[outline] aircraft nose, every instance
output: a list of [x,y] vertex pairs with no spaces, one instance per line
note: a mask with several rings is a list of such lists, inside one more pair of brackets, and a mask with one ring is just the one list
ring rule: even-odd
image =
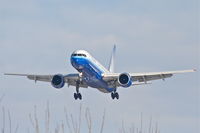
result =
[[82,59],[75,57],[73,57],[71,58],[72,62],[73,62],[77,64],[80,64],[81,60]]
[[78,59],[74,57],[71,57],[71,63],[76,64],[78,63]]
[[83,59],[75,57],[71,57],[71,61],[72,65],[76,68],[80,68],[79,69],[82,67],[83,63]]

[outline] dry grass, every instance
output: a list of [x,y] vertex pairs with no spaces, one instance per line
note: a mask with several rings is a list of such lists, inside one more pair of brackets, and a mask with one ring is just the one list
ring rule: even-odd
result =
[[122,125],[120,131],[119,129],[119,133],[160,133],[160,130],[159,132],[157,121],[154,125],[153,122],[152,117],[150,118],[149,123],[148,129],[146,128],[144,128],[143,117],[142,113],[141,112],[140,119],[140,125],[141,126],[137,127],[133,124],[130,128],[125,128],[124,121],[122,121]]
[[[1,131],[1,133],[17,133],[18,129],[18,126],[15,126],[17,127],[13,130],[11,115],[10,111],[9,110],[9,109],[6,110],[4,106],[2,104],[3,98],[4,100],[5,95],[2,95],[0,98],[0,106],[1,110],[0,115],[0,121],[2,121],[2,125],[0,125]],[[6,125],[7,123],[8,125],[8,126]],[[6,128],[7,127],[9,128]]]
[[0,98],[0,106],[2,102],[5,95],[2,95]]
[[[64,120],[56,124],[53,121],[51,116],[55,115],[51,113],[49,106],[49,102],[47,102],[46,108],[44,111],[44,120],[39,120],[38,117],[37,106],[34,106],[33,112],[29,114],[29,120],[31,127],[27,132],[30,133],[44,133],[42,132],[49,133],[81,133],[82,127],[86,126],[87,130],[88,133],[95,133],[98,131],[94,131],[94,126],[98,126],[94,122],[92,118],[90,109],[89,108],[83,109],[82,105],[80,105],[79,110],[78,117],[77,115],[69,114],[66,108],[64,108]],[[143,114],[141,112],[140,119],[140,126],[138,127],[134,125],[128,128],[125,125],[124,121],[122,121],[122,124],[119,130],[119,133],[160,133],[157,123],[153,124],[152,116],[150,119],[148,128],[145,129],[144,126],[143,118]],[[18,131],[18,124],[17,126],[13,126],[11,112],[7,109],[1,104],[4,96],[1,96],[0,101],[0,106],[1,110],[0,113],[0,123],[2,123],[2,125],[0,125],[1,131],[1,133],[17,133]],[[102,115],[101,122],[99,125],[99,131],[101,133],[105,132],[104,126],[106,121],[106,111],[105,109]],[[44,125],[43,126],[42,121],[44,121]],[[53,127],[51,126],[56,125]],[[84,125],[81,124],[83,123]]]

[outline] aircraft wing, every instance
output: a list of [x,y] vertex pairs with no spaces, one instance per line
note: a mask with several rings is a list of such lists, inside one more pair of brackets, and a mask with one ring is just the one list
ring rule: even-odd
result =
[[[7,73],[3,74],[5,75],[20,76],[24,76],[31,80],[34,80],[36,83],[36,81],[51,82],[54,75],[42,75],[26,74],[19,74]],[[79,78],[79,74],[77,73],[78,74],[73,74],[63,75],[65,82],[66,84],[67,82],[68,86],[76,86],[76,82]],[[82,82],[81,82],[79,86],[85,88],[89,87],[86,85],[88,84],[86,84]]]
[[[174,75],[175,74],[184,73],[197,71],[194,68],[193,70],[189,70],[175,71],[160,72],[156,72],[142,73],[132,73],[128,74],[130,75],[133,82],[133,86],[134,85],[134,81],[147,83],[147,81],[158,80],[158,79],[162,79],[165,80],[163,79],[168,78]],[[104,80],[109,82],[110,81],[117,81],[119,76],[122,73],[106,73],[108,74],[104,74],[103,77]],[[119,84],[116,85],[119,86]]]

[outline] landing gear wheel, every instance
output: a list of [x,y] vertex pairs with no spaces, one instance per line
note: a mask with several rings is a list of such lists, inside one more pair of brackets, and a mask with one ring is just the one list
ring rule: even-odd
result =
[[82,100],[82,96],[81,93],[74,93],[74,97],[76,101],[78,99]]
[[111,96],[113,100],[115,97],[114,93],[112,91]]
[[77,93],[74,93],[74,97],[76,101],[78,98],[78,97]]
[[116,92],[113,93],[112,91],[111,95],[112,99],[116,99],[114,98],[119,99],[119,94]]
[[81,93],[78,93],[78,97],[81,101],[82,100],[82,96]]
[[116,99],[119,99],[119,95],[116,91],[115,95]]

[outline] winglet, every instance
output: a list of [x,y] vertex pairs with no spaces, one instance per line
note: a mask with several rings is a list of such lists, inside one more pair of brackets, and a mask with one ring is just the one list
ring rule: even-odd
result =
[[114,72],[115,66],[115,57],[116,49],[116,45],[114,45],[112,53],[110,60],[109,68],[109,72]]

